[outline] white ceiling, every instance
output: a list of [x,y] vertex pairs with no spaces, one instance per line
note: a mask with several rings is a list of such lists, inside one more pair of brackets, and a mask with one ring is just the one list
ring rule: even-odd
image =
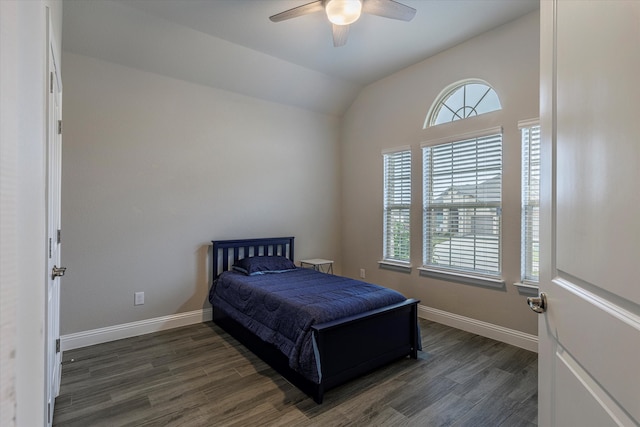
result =
[[271,22],[268,17],[279,12],[308,3],[312,0],[63,0],[63,50],[100,58],[124,65],[265,99],[338,115],[347,108],[362,87],[475,36],[526,14],[539,7],[539,0],[398,0],[418,10],[411,22],[398,21],[365,14],[351,26],[347,45],[333,48],[330,24],[322,12],[277,23]]

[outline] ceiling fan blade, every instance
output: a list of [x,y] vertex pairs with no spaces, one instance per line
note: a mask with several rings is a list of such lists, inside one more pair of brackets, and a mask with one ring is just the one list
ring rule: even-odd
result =
[[346,44],[349,32],[349,25],[340,25],[332,24],[333,40],[334,47],[338,47],[342,46]]
[[393,19],[408,21],[412,20],[416,13],[416,9],[397,2],[393,0],[363,0],[363,12],[366,13]]
[[324,8],[322,0],[317,0],[317,1],[296,7],[277,14],[269,17],[272,22],[278,22],[294,18],[308,14],[324,11]]

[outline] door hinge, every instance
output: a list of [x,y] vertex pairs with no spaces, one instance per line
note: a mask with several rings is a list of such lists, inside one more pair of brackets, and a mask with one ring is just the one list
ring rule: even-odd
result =
[[60,134],[61,135],[63,131],[63,125],[62,120],[58,120],[58,134]]
[[56,353],[60,353],[60,338],[59,338],[57,339],[56,340]]
[[61,229],[58,229],[57,232],[57,243],[60,244],[61,242]]
[[52,72],[50,72],[50,93],[53,93],[54,89],[53,90],[53,85],[54,73]]

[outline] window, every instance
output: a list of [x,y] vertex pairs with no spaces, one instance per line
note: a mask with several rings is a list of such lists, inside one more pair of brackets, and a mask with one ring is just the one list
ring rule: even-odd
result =
[[537,283],[539,279],[539,212],[540,190],[540,126],[535,122],[520,122],[522,145],[522,181],[521,230],[522,234],[521,239],[521,279],[523,283]]
[[410,260],[410,218],[411,196],[411,152],[409,147],[383,152],[384,169],[384,237],[383,260],[408,264]]
[[475,80],[455,84],[444,90],[438,99],[433,105],[425,123],[424,128],[450,122],[482,114],[501,109],[500,101],[495,90],[483,81]]
[[501,271],[501,236],[502,144],[502,129],[494,129],[472,137],[456,139],[451,142],[437,142],[423,145],[424,255],[424,270],[429,271],[498,276]]

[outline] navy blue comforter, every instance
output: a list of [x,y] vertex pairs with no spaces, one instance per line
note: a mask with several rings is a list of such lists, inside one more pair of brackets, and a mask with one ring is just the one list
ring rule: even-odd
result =
[[405,301],[405,297],[397,292],[383,287],[347,278],[319,272],[309,269],[297,268],[283,273],[249,276],[233,271],[228,271],[221,274],[211,290],[209,299],[215,309],[220,309],[265,341],[273,344],[288,357],[290,367],[316,383],[320,382],[319,365],[316,359],[311,329],[312,325],[334,320]]

